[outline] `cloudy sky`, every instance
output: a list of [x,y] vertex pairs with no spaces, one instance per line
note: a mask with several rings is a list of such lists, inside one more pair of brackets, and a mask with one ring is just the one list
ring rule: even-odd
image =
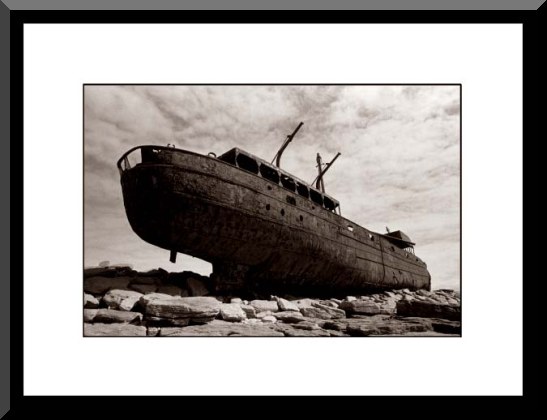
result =
[[343,215],[361,226],[384,233],[385,227],[406,232],[416,244],[415,251],[428,265],[434,288],[459,288],[459,167],[459,133],[460,103],[458,86],[85,86],[84,136],[85,214],[85,266],[93,266],[103,261],[132,264],[135,269],[143,270],[160,267],[173,271],[191,270],[204,274],[210,274],[211,264],[194,258],[180,255],[175,266],[168,261],[169,252],[144,242],[133,233],[126,218],[116,161],[127,149],[140,144],[175,145],[179,148],[205,154],[212,151],[218,155],[233,147],[239,147],[270,161],[286,137],[302,121],[304,125],[283,155],[282,167],[300,178],[310,182],[316,177],[315,156],[318,151],[327,162],[339,151],[341,155],[325,177],[325,191],[340,201]]

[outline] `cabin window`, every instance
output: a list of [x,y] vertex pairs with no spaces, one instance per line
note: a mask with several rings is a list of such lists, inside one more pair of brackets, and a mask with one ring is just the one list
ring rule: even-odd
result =
[[295,186],[296,188],[295,182],[294,180],[286,175],[282,174],[281,177],[281,183],[283,187],[291,191],[295,191]]
[[219,159],[235,166],[236,164],[236,154],[234,150],[232,150],[220,156]]
[[286,199],[287,203],[294,205],[296,205],[296,201],[295,198],[288,195],[287,195]]
[[307,198],[309,198],[309,192],[308,188],[304,185],[299,183],[297,183],[297,191],[300,196]]
[[336,208],[336,206],[333,200],[332,200],[328,197],[325,196],[324,199],[324,205],[327,210],[332,211]]
[[323,198],[321,194],[317,191],[312,189],[310,189],[310,197],[312,201],[320,205],[324,204],[323,203]]
[[252,158],[243,154],[239,154],[237,157],[237,163],[239,167],[250,172],[257,174],[258,172],[258,165],[256,161]]
[[279,183],[279,173],[274,169],[266,165],[262,164],[260,166],[260,173],[262,177],[271,181],[277,184]]
[[350,225],[348,225],[347,228],[350,232],[353,232],[354,230],[354,228]]

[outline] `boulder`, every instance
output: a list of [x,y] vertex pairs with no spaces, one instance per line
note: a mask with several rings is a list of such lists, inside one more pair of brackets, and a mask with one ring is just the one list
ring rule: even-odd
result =
[[230,303],[244,304],[243,303],[243,302],[241,298],[230,298]]
[[279,311],[294,311],[299,312],[299,307],[294,303],[282,298],[277,298],[277,303]]
[[146,335],[150,337],[154,337],[159,335],[160,329],[159,327],[149,327],[151,326],[147,327],[147,331]]
[[240,305],[241,309],[245,312],[247,318],[256,318],[256,311],[254,307],[250,305],[245,304],[241,304],[243,305]]
[[281,312],[277,312],[275,313],[275,317],[276,319],[285,323],[297,323],[303,321],[304,321],[304,317],[300,312],[290,311],[285,311]]
[[96,295],[102,295],[109,290],[114,289],[126,290],[131,280],[131,277],[109,277],[95,276],[95,277],[84,278],[84,291],[91,294]]
[[220,308],[220,315],[223,320],[231,322],[239,322],[246,318],[246,313],[242,309],[239,304],[235,303],[229,303],[225,304],[222,304]]
[[204,296],[209,294],[209,291],[203,282],[203,281],[193,277],[190,277],[186,279],[187,290],[188,289],[190,296]]
[[97,309],[84,309],[83,317],[85,322],[87,323],[92,322],[98,311]]
[[412,301],[401,300],[397,304],[397,315],[400,316],[412,317],[435,318],[446,319],[454,321],[461,321],[461,311],[459,305],[437,304],[429,302],[416,300]]
[[258,300],[254,300],[250,302],[250,305],[254,307],[257,313],[267,311],[276,312],[279,310],[278,303],[275,301]]
[[109,290],[103,297],[102,301],[108,308],[113,309],[117,309],[127,311],[131,311],[135,307],[139,300],[143,295],[137,291],[127,290],[121,290],[115,289],[113,290]]
[[84,293],[84,308],[89,309],[94,309],[99,307],[99,300],[94,297],[94,296],[90,294]]
[[140,301],[141,305],[145,308],[145,313],[149,316],[153,316],[161,318],[187,318],[194,322],[207,322],[213,320],[220,312],[221,303],[216,299],[212,297],[179,297],[167,296],[156,293],[143,296]]
[[88,337],[99,336],[108,336],[112,337],[127,336],[147,336],[147,331],[146,327],[142,326],[138,326],[129,324],[109,324],[97,323],[93,324],[85,323],[84,326],[84,336]]
[[121,310],[105,309],[104,308],[98,310],[93,320],[94,322],[103,323],[129,323],[138,324],[142,319],[142,314],[137,312],[119,311]]

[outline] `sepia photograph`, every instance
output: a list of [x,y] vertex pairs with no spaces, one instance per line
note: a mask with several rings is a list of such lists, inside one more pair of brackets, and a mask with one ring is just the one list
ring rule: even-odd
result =
[[83,336],[88,337],[242,337],[461,337],[461,84],[402,85],[135,85],[87,84],[83,86],[84,254],[83,281]]

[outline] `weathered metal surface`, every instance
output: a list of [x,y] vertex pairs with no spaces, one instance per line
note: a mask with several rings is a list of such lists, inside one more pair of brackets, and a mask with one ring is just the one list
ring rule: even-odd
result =
[[[235,288],[246,287],[300,291],[323,290],[352,291],[395,288],[430,289],[430,276],[424,262],[412,253],[404,250],[384,235],[370,231],[335,213],[338,203],[323,193],[323,200],[334,202],[330,210],[316,202],[263,177],[260,172],[252,173],[216,158],[177,149],[152,146],[142,146],[126,153],[119,161],[124,202],[128,219],[132,228],[143,240],[170,251],[180,252],[211,262],[219,284]],[[129,156],[142,151],[142,163],[129,167]]]

